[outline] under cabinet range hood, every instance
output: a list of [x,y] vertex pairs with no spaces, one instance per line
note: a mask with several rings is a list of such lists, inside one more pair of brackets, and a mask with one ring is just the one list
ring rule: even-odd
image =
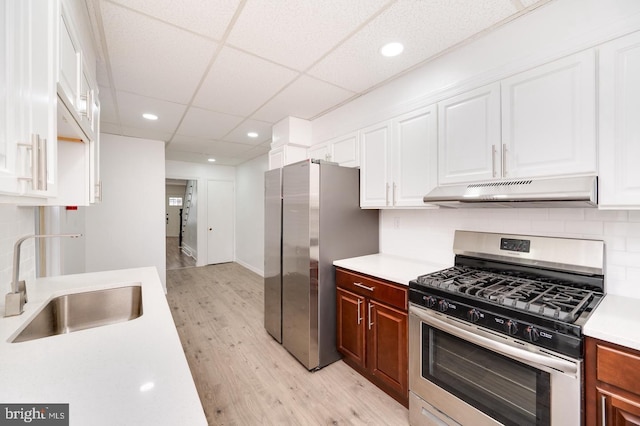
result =
[[503,180],[491,182],[441,186],[432,191],[423,198],[424,203],[453,208],[489,208],[520,207],[525,208],[538,207],[542,208],[565,207],[597,207],[597,176],[584,176],[547,179],[523,179]]

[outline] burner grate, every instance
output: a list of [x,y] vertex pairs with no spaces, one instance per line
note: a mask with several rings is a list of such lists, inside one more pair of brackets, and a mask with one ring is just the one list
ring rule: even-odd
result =
[[444,270],[418,277],[416,281],[421,285],[443,289],[453,293],[462,293],[467,297],[490,301],[516,310],[529,312],[566,322],[573,322],[588,305],[595,295],[593,291],[548,280],[533,279],[530,275],[525,278],[516,274],[504,274],[461,266],[456,266]]

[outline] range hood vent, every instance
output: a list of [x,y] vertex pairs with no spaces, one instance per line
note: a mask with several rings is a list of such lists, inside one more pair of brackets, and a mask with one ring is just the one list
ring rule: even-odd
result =
[[527,179],[507,180],[459,185],[441,186],[433,190],[423,198],[424,203],[453,208],[465,208],[538,207],[542,208],[559,207],[597,207],[597,176],[585,176],[583,177],[573,177],[549,179]]

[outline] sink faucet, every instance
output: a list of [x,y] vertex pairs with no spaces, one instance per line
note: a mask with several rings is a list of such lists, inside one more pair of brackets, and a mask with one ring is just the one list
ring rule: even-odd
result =
[[13,266],[13,270],[11,286],[11,292],[7,293],[5,299],[5,317],[19,315],[23,313],[24,304],[27,302],[27,297],[26,284],[24,280],[20,281],[19,278],[20,256],[20,246],[25,240],[33,238],[43,238],[64,237],[77,238],[83,235],[81,234],[41,234],[37,235],[29,235],[22,237],[16,241],[14,247]]

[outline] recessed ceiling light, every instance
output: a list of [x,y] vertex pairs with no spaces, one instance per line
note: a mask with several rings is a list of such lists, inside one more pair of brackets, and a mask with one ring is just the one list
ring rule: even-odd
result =
[[387,57],[391,57],[399,55],[404,50],[404,46],[401,43],[397,42],[386,43],[380,50],[380,52],[383,56]]
[[208,161],[211,162],[215,162],[216,161],[215,158],[208,158]]
[[251,132],[247,133],[247,136],[253,138],[254,138],[258,137],[258,133],[254,132]]
[[154,114],[149,113],[145,113],[142,115],[144,119],[150,120],[157,120],[158,118],[158,116]]

